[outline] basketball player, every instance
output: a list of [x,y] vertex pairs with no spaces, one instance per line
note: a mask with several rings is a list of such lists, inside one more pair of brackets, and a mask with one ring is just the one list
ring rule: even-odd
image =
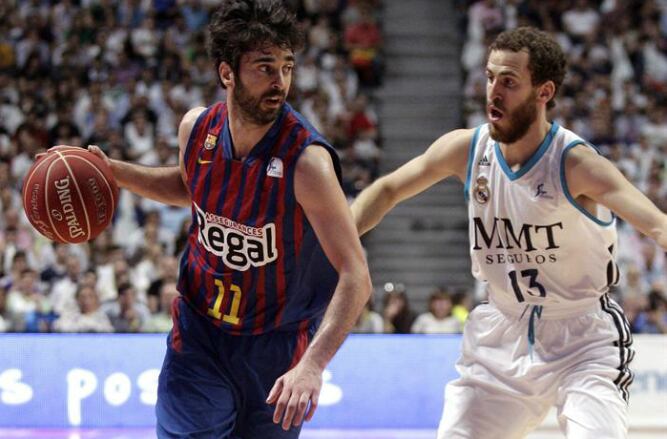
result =
[[559,45],[546,34],[529,27],[503,32],[490,46],[486,67],[488,123],[473,129],[451,131],[434,142],[426,152],[376,182],[362,192],[351,208],[360,234],[374,227],[394,205],[419,193],[448,176],[457,176],[465,185],[465,196],[468,201],[470,249],[474,277],[486,283],[489,302],[474,309],[466,322],[461,356],[456,366],[461,377],[447,385],[438,439],[520,439],[540,424],[551,406],[556,406],[561,429],[569,439],[626,438],[627,431],[627,400],[632,374],[627,367],[633,356],[630,331],[620,307],[607,296],[608,287],[618,281],[614,212],[667,249],[667,218],[610,163],[582,138],[547,118],[547,109],[551,108],[566,71],[566,59]]
[[286,439],[298,437],[302,420],[313,418],[322,384],[322,372],[354,324],[370,294],[371,286],[366,262],[340,182],[340,166],[334,150],[320,134],[285,102],[292,79],[296,51],[303,41],[294,16],[279,0],[224,0],[209,24],[210,50],[222,87],[227,90],[226,102],[190,110],[182,119],[179,129],[180,167],[150,168],[109,159],[95,145],[88,148],[108,161],[120,186],[156,201],[193,208],[193,226],[180,264],[179,297],[173,304],[174,327],[168,338],[168,348],[160,376],[157,407],[157,433],[160,438],[201,438]]

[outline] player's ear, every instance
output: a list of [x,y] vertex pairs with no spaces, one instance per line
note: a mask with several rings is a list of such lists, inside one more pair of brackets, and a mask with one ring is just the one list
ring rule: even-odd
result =
[[229,64],[225,62],[221,62],[218,67],[218,71],[220,79],[223,85],[228,88],[234,84],[234,73],[232,68]]
[[554,82],[549,80],[544,83],[539,87],[538,92],[538,99],[545,103],[549,102],[555,95],[555,86]]

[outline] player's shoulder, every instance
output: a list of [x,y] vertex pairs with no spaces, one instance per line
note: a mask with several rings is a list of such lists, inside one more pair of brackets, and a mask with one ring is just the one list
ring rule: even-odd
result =
[[182,118],[179,127],[179,135],[188,137],[194,126],[201,115],[209,109],[206,107],[194,107],[186,112]]
[[213,115],[222,112],[226,109],[226,104],[222,102],[219,102],[209,107],[205,107],[201,106],[195,107],[187,111],[184,115],[181,120],[180,127],[187,129],[191,129],[196,124],[197,120],[204,115],[204,113]]
[[479,135],[479,131],[477,127],[470,129],[456,129],[448,132],[439,137],[431,146],[427,152],[427,155],[433,158],[451,159],[452,155],[467,157],[471,145]]

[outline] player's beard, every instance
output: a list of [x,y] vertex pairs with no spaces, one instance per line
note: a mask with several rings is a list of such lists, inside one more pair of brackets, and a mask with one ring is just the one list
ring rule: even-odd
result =
[[[498,142],[509,144],[516,142],[524,136],[537,118],[536,98],[537,94],[534,89],[529,96],[512,112],[504,116],[508,118],[507,128],[501,128],[498,124],[490,123],[490,134],[491,138]],[[501,111],[504,109],[499,107]]]
[[275,121],[279,114],[282,106],[266,110],[260,106],[265,98],[280,97],[284,103],[285,94],[279,91],[272,91],[264,94],[258,97],[253,96],[243,84],[240,79],[234,88],[233,95],[236,105],[240,110],[242,118],[252,123],[259,125],[266,125]]

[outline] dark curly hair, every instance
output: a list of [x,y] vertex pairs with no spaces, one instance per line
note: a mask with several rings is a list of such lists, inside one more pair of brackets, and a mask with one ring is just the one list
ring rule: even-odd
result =
[[268,45],[291,49],[296,52],[304,45],[304,38],[294,13],[287,8],[282,0],[223,0],[209,23],[208,53],[215,66],[216,72],[221,62],[227,62],[237,75],[241,56],[245,53]]
[[508,50],[516,53],[526,49],[529,54],[528,68],[531,74],[531,81],[533,85],[540,85],[548,81],[553,81],[555,85],[555,95],[547,104],[547,109],[555,107],[555,97],[565,77],[567,66],[567,60],[561,47],[549,34],[532,27],[519,27],[519,28],[502,32],[498,36],[490,46],[488,53],[498,50]]

